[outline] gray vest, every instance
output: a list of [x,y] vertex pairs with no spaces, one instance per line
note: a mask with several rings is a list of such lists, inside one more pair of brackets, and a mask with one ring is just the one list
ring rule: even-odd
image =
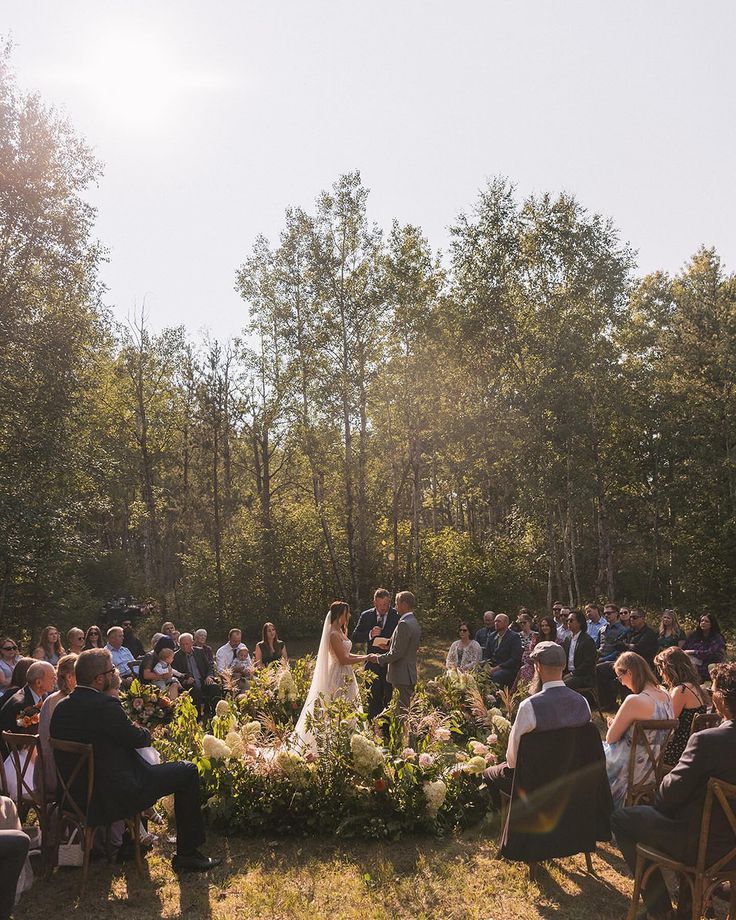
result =
[[546,731],[561,728],[575,727],[585,724],[591,720],[589,707],[582,695],[573,690],[566,687],[551,687],[529,698],[529,702],[533,709],[536,721],[536,731]]

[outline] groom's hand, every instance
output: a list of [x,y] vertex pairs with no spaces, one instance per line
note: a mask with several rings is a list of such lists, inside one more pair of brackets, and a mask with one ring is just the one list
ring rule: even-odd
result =
[[378,662],[378,655],[374,654],[369,654],[371,655],[368,655],[366,660],[370,663],[377,664]]

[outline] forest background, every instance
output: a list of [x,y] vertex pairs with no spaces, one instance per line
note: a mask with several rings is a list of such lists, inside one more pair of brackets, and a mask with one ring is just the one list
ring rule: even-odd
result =
[[378,585],[416,590],[425,624],[449,632],[460,618],[526,605],[541,610],[557,598],[574,605],[596,598],[678,609],[688,616],[707,608],[733,621],[736,562],[736,277],[725,270],[715,249],[700,248],[678,275],[637,275],[636,259],[611,220],[589,210],[571,194],[520,197],[504,176],[488,181],[471,211],[457,215],[447,253],[434,251],[418,225],[374,226],[359,171],[339,176],[308,210],[288,209],[279,239],[258,239],[232,275],[243,300],[243,336],[227,342],[191,338],[183,327],[151,333],[144,309],[122,326],[106,308],[98,269],[107,255],[93,233],[95,214],[85,192],[103,173],[84,140],[38,97],[18,90],[7,50],[0,61],[0,631],[27,635],[51,621],[62,628],[94,621],[104,601],[123,594],[157,602],[161,614],[220,633],[234,621],[252,634],[268,618],[286,635],[310,634],[330,600],[341,596],[362,609]]

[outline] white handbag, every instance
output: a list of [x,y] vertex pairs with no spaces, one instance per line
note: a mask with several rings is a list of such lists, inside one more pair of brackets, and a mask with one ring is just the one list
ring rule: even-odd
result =
[[83,866],[84,856],[78,828],[75,827],[66,843],[60,843],[58,849],[58,866],[79,867]]

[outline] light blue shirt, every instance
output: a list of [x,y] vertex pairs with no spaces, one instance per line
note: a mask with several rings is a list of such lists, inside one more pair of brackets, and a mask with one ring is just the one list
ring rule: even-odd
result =
[[105,647],[111,654],[113,663],[118,670],[121,677],[133,676],[133,673],[129,666],[129,662],[135,661],[134,657],[128,648],[124,646],[118,649],[113,649],[109,643]]
[[601,617],[597,623],[593,623],[592,621],[588,621],[587,626],[587,632],[597,645],[598,643],[598,637],[600,632],[603,627],[608,625],[605,617]]

